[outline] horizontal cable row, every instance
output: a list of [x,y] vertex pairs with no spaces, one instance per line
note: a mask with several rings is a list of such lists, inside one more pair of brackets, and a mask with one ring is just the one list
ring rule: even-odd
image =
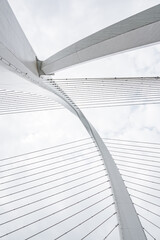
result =
[[46,96],[39,95],[32,93],[28,92],[24,92],[12,90],[0,89],[0,115],[11,114],[16,113],[31,112],[49,110],[60,109],[64,108],[63,107],[52,99]]
[[78,107],[83,108],[111,107],[116,106],[125,106],[141,104],[160,104],[160,89],[159,91],[160,82],[158,77],[155,78],[144,78],[108,79],[67,79],[49,80],[45,80],[45,83],[50,85],[50,86],[54,85],[55,81],[62,90],[75,102]]
[[[78,107],[83,108],[97,108],[123,106],[128,106],[140,104],[160,104],[159,78],[130,78],[128,79],[70,79],[64,80],[60,79],[55,81],[43,79],[42,81],[47,85],[53,86],[55,90],[62,93],[69,102],[76,108]],[[59,109],[63,109],[63,107],[50,98],[45,96],[35,94],[27,92],[23,92],[12,90],[0,89],[0,100],[1,104],[0,111],[0,115],[3,115],[17,113],[32,112],[50,110]]]

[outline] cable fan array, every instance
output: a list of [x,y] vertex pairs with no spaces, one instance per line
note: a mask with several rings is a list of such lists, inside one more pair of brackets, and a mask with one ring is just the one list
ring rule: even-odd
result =
[[[40,239],[45,237],[46,235],[52,239],[67,239],[76,237],[76,239],[96,239],[97,235],[106,240],[109,236],[118,238],[118,224],[115,204],[109,179],[100,154],[95,147],[95,143],[89,138],[87,138],[43,149],[6,158],[0,160],[1,166],[1,198],[1,213],[0,211],[1,219],[0,225],[1,233],[0,238],[5,239],[14,239],[17,234],[25,239]],[[160,207],[159,201],[160,197],[160,163],[159,159],[160,153],[160,144],[156,143],[143,142],[106,138],[104,139],[117,165],[128,190],[136,210],[148,239],[158,239],[160,232]]]
[[18,235],[22,239],[42,239],[46,238],[57,239],[77,239],[77,235],[81,239],[93,239],[100,235],[102,239],[106,239],[111,235],[117,234],[118,228],[115,205],[109,179],[104,165],[99,152],[95,147],[94,142],[89,138],[59,145],[3,159],[0,160],[1,166],[1,187],[0,192],[1,208],[0,217],[1,215],[0,226],[0,239],[15,239]]
[[106,144],[115,161],[127,188],[142,224],[148,238],[149,239],[159,239],[160,233],[160,143],[154,143],[134,141],[116,139],[104,138]]

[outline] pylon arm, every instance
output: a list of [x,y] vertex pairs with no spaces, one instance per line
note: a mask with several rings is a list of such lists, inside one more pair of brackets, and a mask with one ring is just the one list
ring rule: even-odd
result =
[[153,7],[110,26],[95,33],[75,43],[59,52],[42,62],[42,70],[46,73],[44,74],[49,74],[61,69],[90,60],[109,55],[124,51],[146,45],[155,43],[160,41],[160,5],[156,5],[158,6]]
[[37,66],[36,56],[30,44],[20,26],[14,14],[7,1],[5,0],[1,0],[0,3],[0,10],[1,8],[0,15],[0,57],[7,61],[10,60],[8,61],[22,71],[27,73],[27,69],[36,75],[38,75]]

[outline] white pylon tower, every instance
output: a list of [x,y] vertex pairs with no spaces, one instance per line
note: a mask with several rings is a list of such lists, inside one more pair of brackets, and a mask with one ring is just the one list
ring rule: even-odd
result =
[[42,62],[37,59],[35,54],[18,23],[13,13],[6,0],[0,0],[0,58],[1,62],[4,66],[20,75],[29,81],[49,91],[53,94],[53,98],[78,117],[88,132],[91,138],[95,141],[96,145],[100,152],[110,179],[113,194],[117,211],[121,240],[143,240],[147,239],[140,221],[125,185],[114,161],[105,144],[95,129],[83,114],[78,105],[75,104],[69,94],[62,90],[53,80],[51,85],[49,80],[45,80],[39,76],[44,75],[48,75],[54,73],[58,70],[77,64],[100,57],[128,50],[150,44],[160,41],[160,5],[151,8],[104,29],[90,36],[75,43]]

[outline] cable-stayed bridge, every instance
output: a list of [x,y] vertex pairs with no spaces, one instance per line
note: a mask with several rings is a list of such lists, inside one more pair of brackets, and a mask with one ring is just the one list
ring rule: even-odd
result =
[[39,111],[54,110],[66,108],[78,117],[88,133],[88,137],[46,148],[7,157],[0,158],[1,168],[1,205],[0,239],[119,239],[130,240],[157,239],[160,235],[160,223],[159,184],[160,174],[159,165],[160,143],[145,142],[106,138],[102,139],[80,109],[91,108],[126,106],[142,104],[159,104],[159,77],[130,78],[72,79],[53,79],[49,75],[60,69],[100,57],[142,46],[160,41],[159,27],[160,23],[160,4],[104,29],[68,47],[44,61],[39,61],[19,25],[7,1],[2,0],[0,4],[0,32],[0,59],[2,66],[19,75],[24,83],[8,81],[1,81],[0,97],[1,101],[0,115],[14,114]]

